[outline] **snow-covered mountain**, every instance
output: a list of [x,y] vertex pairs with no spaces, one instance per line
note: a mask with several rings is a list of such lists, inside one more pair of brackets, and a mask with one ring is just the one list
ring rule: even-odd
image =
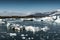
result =
[[57,10],[55,10],[57,11],[49,16],[60,16],[60,9],[59,9]]
[[60,10],[59,9],[57,10],[48,12],[38,13],[32,14],[27,16],[36,16],[40,17],[51,16],[56,15],[54,16],[60,15]]

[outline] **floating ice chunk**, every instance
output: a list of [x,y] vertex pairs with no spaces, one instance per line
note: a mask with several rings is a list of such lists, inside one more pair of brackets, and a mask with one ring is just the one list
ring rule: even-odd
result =
[[17,34],[15,33],[10,33],[10,36],[17,36]]
[[26,31],[32,31],[34,33],[39,31],[40,30],[39,27],[27,26],[25,27]]
[[20,28],[19,27],[15,27],[15,31],[16,30],[20,31]]
[[28,34],[24,35],[27,36],[28,36]]
[[30,40],[32,38],[29,37],[28,39]]
[[35,31],[36,32],[40,31],[40,28],[38,27],[34,27]]
[[47,36],[47,39],[49,39],[49,36]]
[[33,18],[34,21],[41,21],[41,18]]
[[19,26],[21,25],[18,24],[13,24],[10,26],[16,26],[14,27]]
[[2,38],[5,38],[5,36],[1,35]]
[[0,18],[0,24],[5,23],[2,18],[1,20]]
[[21,18],[21,22],[22,21],[25,19]]
[[0,23],[2,20],[3,19],[0,19]]
[[34,39],[32,36],[31,39]]
[[39,20],[42,20],[46,22],[48,22],[53,21],[52,17],[44,17]]
[[6,27],[7,25],[7,29],[9,29],[10,23],[7,23]]
[[19,26],[19,24],[16,24],[16,26]]
[[23,34],[21,34],[21,36],[26,36]]
[[34,27],[30,26],[26,26],[28,27],[25,27],[26,31],[30,31],[35,32],[35,31]]
[[50,29],[46,26],[40,29],[46,32],[46,31]]
[[56,36],[58,36],[57,32],[55,35]]
[[57,18],[58,19],[54,21],[57,23],[60,23],[60,19],[58,15]]
[[10,24],[11,23],[7,23],[7,28]]
[[25,39],[25,37],[22,37],[22,39]]
[[53,19],[56,19],[56,16],[52,16]]

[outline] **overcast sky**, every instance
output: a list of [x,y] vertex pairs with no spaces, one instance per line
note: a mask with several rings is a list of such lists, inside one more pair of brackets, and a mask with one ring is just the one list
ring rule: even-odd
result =
[[58,0],[0,0],[0,17],[1,15],[4,16],[9,15],[7,16],[11,15],[13,16],[16,15],[26,15],[30,14],[34,12],[42,12],[49,11],[53,10],[60,9],[60,1]]

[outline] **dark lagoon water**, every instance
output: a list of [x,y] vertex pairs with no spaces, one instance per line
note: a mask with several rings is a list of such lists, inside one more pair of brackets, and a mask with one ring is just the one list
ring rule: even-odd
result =
[[[49,27],[49,30],[45,32],[43,31],[39,31],[34,33],[30,31],[27,32],[26,30],[19,32],[11,32],[11,30],[8,31],[6,27],[6,24],[0,24],[0,40],[60,40],[60,24],[52,22],[48,22],[40,21],[42,22],[36,21],[24,21],[20,22],[18,21],[16,22],[10,22],[13,23],[20,24],[21,26],[25,26],[23,25],[27,26],[40,27],[42,28],[46,26]],[[16,36],[10,36],[9,33],[16,33]]]

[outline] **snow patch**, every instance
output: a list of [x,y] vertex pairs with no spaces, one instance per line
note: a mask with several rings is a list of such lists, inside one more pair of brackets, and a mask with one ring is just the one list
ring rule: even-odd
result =
[[60,11],[60,9],[57,9],[57,11]]

